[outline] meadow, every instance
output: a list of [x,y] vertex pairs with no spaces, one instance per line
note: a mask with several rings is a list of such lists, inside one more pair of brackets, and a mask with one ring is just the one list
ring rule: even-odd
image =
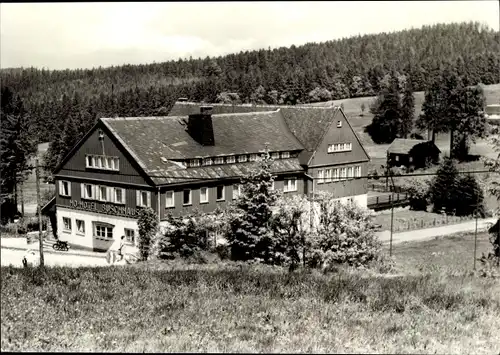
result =
[[[37,269],[16,269],[8,266],[1,269],[1,351],[89,351],[234,352],[403,353],[492,354],[500,349],[500,284],[498,280],[481,278],[471,273],[471,237],[463,235],[426,242],[400,245],[394,248],[395,270],[390,274],[342,269],[328,275],[315,270],[300,270],[292,273],[280,268],[224,262],[191,265],[178,262],[161,263],[153,261],[127,267],[85,268],[78,269],[54,268],[42,272]],[[480,235],[480,250],[487,249],[487,235]]]

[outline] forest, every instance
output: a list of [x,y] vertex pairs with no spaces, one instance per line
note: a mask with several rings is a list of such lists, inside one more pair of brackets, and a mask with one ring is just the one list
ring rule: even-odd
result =
[[294,104],[373,95],[379,93],[391,76],[395,74],[400,82],[410,82],[413,91],[425,91],[440,75],[443,67],[452,68],[460,77],[464,85],[491,84],[500,82],[500,34],[479,23],[456,23],[436,25],[390,33],[372,34],[285,48],[263,49],[216,57],[182,59],[161,63],[72,70],[52,70],[33,68],[14,68],[0,70],[2,90],[8,87],[12,97],[18,98],[23,108],[24,121],[29,122],[35,143],[52,142],[46,164],[50,170],[100,117],[166,115],[173,104],[181,96],[193,101],[213,102],[230,100],[244,102],[279,104]]

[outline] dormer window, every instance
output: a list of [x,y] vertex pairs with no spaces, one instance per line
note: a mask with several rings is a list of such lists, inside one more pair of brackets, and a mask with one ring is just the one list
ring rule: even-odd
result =
[[191,159],[189,162],[189,166],[192,167],[196,167],[200,166],[200,162],[199,159]]
[[214,159],[214,163],[217,164],[224,164],[224,157],[217,157]]
[[203,165],[206,166],[212,165],[212,159],[210,158],[206,158],[204,159],[203,160]]
[[101,169],[108,170],[119,171],[119,159],[118,157],[99,155],[86,155],[86,160],[85,158],[87,168]]
[[279,152],[275,152],[271,153],[271,158],[275,159],[279,159]]
[[227,159],[227,163],[235,163],[235,156],[228,156]]
[[238,162],[246,162],[247,160],[247,155],[242,155],[238,156]]
[[282,158],[290,158],[290,152],[282,152],[281,155]]

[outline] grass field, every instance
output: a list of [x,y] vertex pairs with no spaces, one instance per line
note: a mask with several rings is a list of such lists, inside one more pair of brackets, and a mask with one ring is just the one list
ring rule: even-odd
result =
[[[185,267],[181,264],[147,263],[130,267],[87,268],[77,269],[53,268],[42,274],[33,269],[1,268],[1,351],[85,351],[226,352],[407,353],[488,354],[497,353],[500,347],[500,283],[496,280],[479,278],[470,274],[473,244],[470,235],[394,247],[397,274],[388,277],[361,271],[341,271],[335,274],[302,271],[290,274],[281,269],[228,263]],[[480,250],[487,249],[486,234],[480,236]]]

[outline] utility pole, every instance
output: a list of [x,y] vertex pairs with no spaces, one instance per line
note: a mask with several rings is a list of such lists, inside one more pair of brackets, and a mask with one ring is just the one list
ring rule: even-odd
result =
[[477,240],[478,220],[479,195],[477,191],[476,190],[476,197],[475,216],[475,225],[474,244],[474,254],[473,269],[476,270],[476,262],[477,244]]
[[36,177],[36,186],[37,202],[37,206],[39,225],[39,242],[40,262],[40,267],[44,266],[43,244],[42,231],[42,219],[41,208],[40,185],[40,181],[39,162],[38,155],[35,159],[36,167],[35,165]]
[[393,178],[391,174],[391,182],[392,186],[391,197],[391,218],[390,237],[390,257],[392,257],[392,253],[393,235],[393,228],[394,208],[394,190],[395,188]]
[[23,188],[23,184],[21,181],[20,187],[20,191],[21,207],[21,214],[24,219],[25,210],[24,209],[24,197]]

